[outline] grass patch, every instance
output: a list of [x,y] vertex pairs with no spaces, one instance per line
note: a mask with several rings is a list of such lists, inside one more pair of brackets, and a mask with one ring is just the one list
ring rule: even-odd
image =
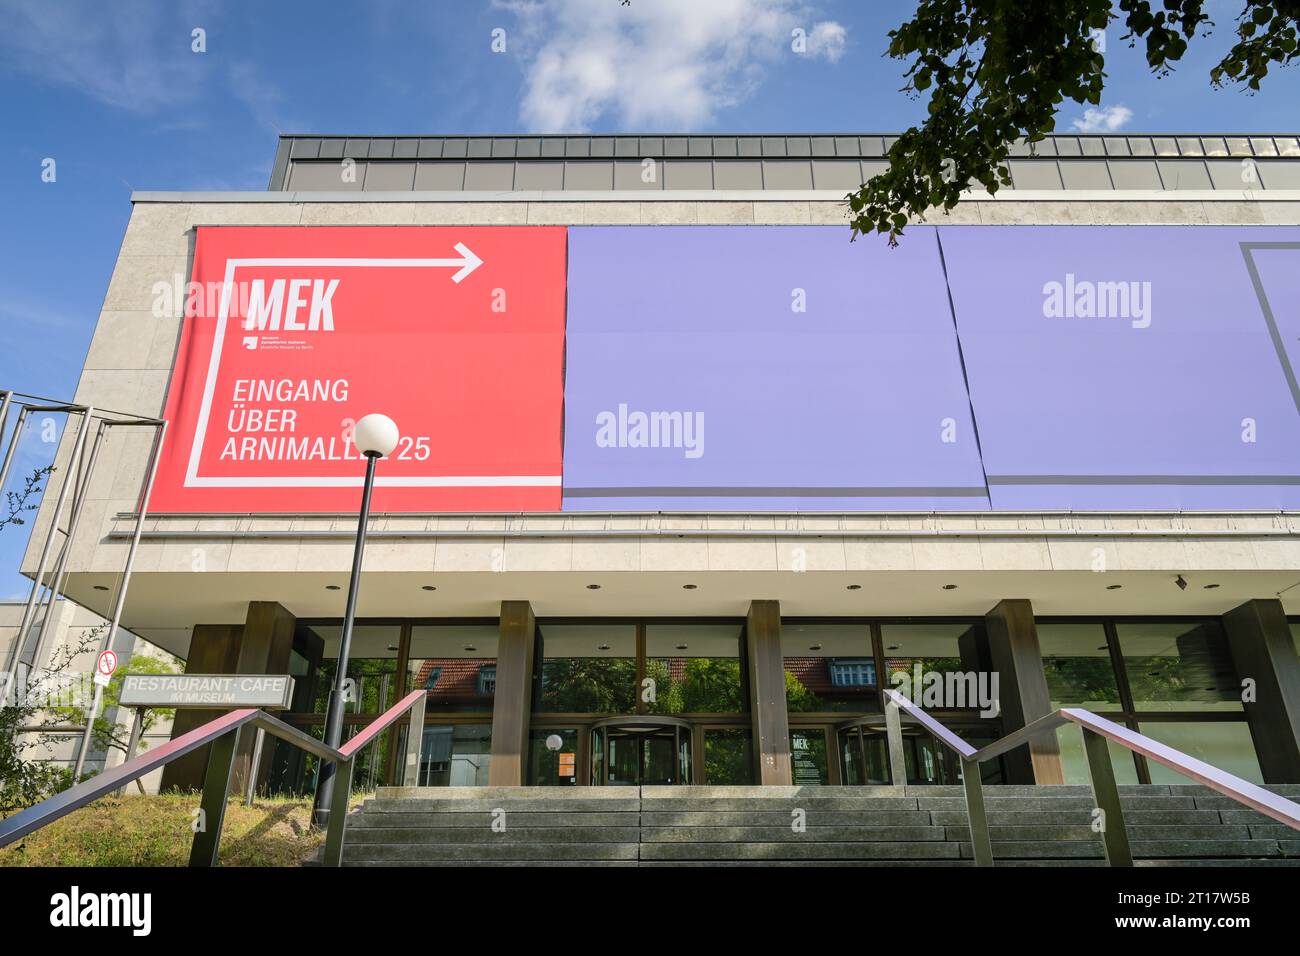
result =
[[[199,792],[113,798],[104,797],[0,850],[0,867],[35,866],[150,867],[187,866],[193,834],[193,814],[200,804]],[[324,833],[310,828],[311,799],[259,799],[253,807],[246,807],[241,800],[232,800],[227,804],[218,862],[224,866],[292,867],[309,860],[323,843]]]

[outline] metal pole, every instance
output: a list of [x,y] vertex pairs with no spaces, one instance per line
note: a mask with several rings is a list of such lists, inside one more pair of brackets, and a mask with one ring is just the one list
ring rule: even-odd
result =
[[1132,867],[1134,863],[1119,793],[1115,777],[1107,739],[1085,727],[1082,728],[1083,739],[1095,804],[1094,810],[1101,815],[1095,821],[1100,827],[1106,862],[1113,867]]
[[247,775],[245,806],[254,806],[258,770],[260,766],[265,737],[265,730],[259,726],[256,730],[255,740]]
[[[4,486],[13,460],[15,455],[28,413],[28,406],[21,406],[16,421],[16,426],[6,451],[3,463],[0,467],[0,490]],[[0,438],[3,438],[3,428],[0,426]]]
[[90,455],[83,474],[79,474],[78,485],[74,493],[68,528],[56,567],[48,603],[49,609],[42,619],[36,645],[31,658],[31,666],[37,666],[53,625],[55,603],[64,581],[73,543],[84,507],[103,440],[109,426],[101,421],[92,445]]
[[[891,698],[887,698],[885,711],[887,744],[889,755],[892,786],[905,787],[907,782],[905,754],[901,730],[901,718],[898,706]],[[864,751],[863,756],[864,760],[863,769],[865,781],[866,768]]]
[[993,867],[993,857],[990,833],[985,806],[980,767],[978,763],[962,759],[962,774],[969,829],[972,842],[972,851],[975,865],[981,867]]
[[424,724],[424,717],[427,695],[418,700],[412,707],[410,713],[410,723],[406,743],[405,765],[402,786],[407,787],[415,787],[419,785],[419,771],[420,767]]
[[[138,746],[143,733],[143,726],[146,707],[136,707],[134,711],[134,717],[123,763],[130,762]],[[115,792],[114,796],[120,798],[125,794],[126,783]]]
[[[166,429],[165,420],[157,428],[137,514],[137,519],[109,628],[99,647],[99,653],[111,645],[119,627],[135,558],[140,540],[148,503],[157,469],[158,454]],[[78,780],[89,748],[93,729],[93,719],[87,721],[78,750],[73,780]],[[96,698],[100,697],[98,688]]]
[[[62,511],[72,472],[70,466],[66,471],[62,481],[46,537],[35,572],[28,600],[16,637],[14,650],[10,656],[12,661],[17,660],[21,649],[25,645],[35,608],[37,596],[40,591],[58,523],[58,518]],[[87,406],[82,411],[82,421],[77,434],[69,461],[79,461],[81,456],[93,411],[93,407]],[[12,663],[7,669],[13,671]]]
[[[0,439],[2,439],[4,434],[8,413],[12,398],[14,394],[12,390],[5,390],[3,393],[3,399],[0,403]],[[0,487],[3,487],[3,478],[0,476]]]
[[94,725],[103,697],[103,685],[96,683],[91,707],[87,715],[74,767],[73,780],[74,784],[81,782],[85,762],[90,746]]
[[[378,455],[367,453],[367,461],[359,519],[334,685],[330,692],[324,738],[325,745],[337,751],[341,745],[345,684],[369,515],[371,498]],[[314,801],[313,817],[316,826],[323,827],[329,819],[334,787],[332,783],[337,768],[333,763],[321,760]],[[346,804],[340,810],[346,814]]]

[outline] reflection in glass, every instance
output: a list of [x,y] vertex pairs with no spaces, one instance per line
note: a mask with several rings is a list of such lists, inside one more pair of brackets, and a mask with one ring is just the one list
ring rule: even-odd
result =
[[653,681],[644,694],[647,712],[658,714],[711,713],[739,713],[747,709],[741,673],[740,650],[741,625],[737,624],[650,625],[645,628],[646,650],[645,677]]
[[[533,729],[530,731],[528,773],[525,785],[534,786],[573,786],[578,784],[578,745],[579,737],[577,729]],[[558,750],[551,750],[546,743],[552,736],[560,737],[561,744]]]
[[862,624],[810,624],[790,623],[783,626],[781,642],[786,688],[787,710],[792,713],[833,712],[863,713],[879,711],[879,687],[869,628]]
[[[982,634],[978,625],[959,623],[955,624],[885,624],[881,626],[887,686],[898,687],[903,679],[914,684],[918,673],[925,682],[927,674],[936,673],[984,674],[989,670],[983,645]],[[978,701],[945,702],[945,706],[978,707]],[[965,682],[957,682],[952,686],[964,688]]]
[[1116,627],[1136,710],[1242,710],[1241,692],[1223,633],[1217,622],[1163,622],[1117,623]]
[[1100,622],[1070,622],[1066,623],[1038,623],[1037,629],[1052,708],[1075,706],[1101,711],[1118,709],[1120,705],[1118,686],[1104,627]]
[[[1264,783],[1256,756],[1248,724],[1244,721],[1169,722],[1146,720],[1139,725],[1141,733],[1188,755],[1256,784]],[[1194,781],[1148,758],[1147,762],[1152,784],[1188,784]]]
[[719,729],[705,729],[704,734],[705,783],[716,785],[747,785],[753,782],[752,736],[748,729],[734,728]]
[[542,641],[541,677],[537,710],[543,712],[576,713],[629,714],[635,712],[637,695],[636,666],[636,631],[634,625],[545,624],[541,627]]
[[887,740],[884,733],[854,728],[840,731],[838,735],[844,781],[848,785],[885,785],[891,783],[888,756]]
[[422,688],[428,691],[427,712],[491,712],[494,700],[499,629],[492,625],[414,625],[412,629],[407,675],[407,687],[412,690]]
[[[351,697],[345,703],[345,713],[378,715],[396,703],[397,677],[397,660],[401,629],[394,625],[355,625],[349,652],[348,676],[353,681]],[[342,630],[341,625],[311,625],[307,629],[322,639],[324,646],[315,685],[314,713],[326,713],[329,693],[334,684]]]
[[487,786],[490,760],[491,726],[486,724],[467,725],[427,725],[424,730],[419,777],[419,786]]

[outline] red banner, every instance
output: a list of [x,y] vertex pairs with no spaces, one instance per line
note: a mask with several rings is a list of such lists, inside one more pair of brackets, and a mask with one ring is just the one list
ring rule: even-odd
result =
[[378,464],[374,509],[388,512],[558,510],[560,506],[566,236],[564,227],[201,227],[198,232],[192,281],[183,290],[186,315],[164,415],[170,424],[149,509],[164,512],[356,512],[365,462],[351,442],[351,424],[373,411],[394,418],[402,437],[397,449]]

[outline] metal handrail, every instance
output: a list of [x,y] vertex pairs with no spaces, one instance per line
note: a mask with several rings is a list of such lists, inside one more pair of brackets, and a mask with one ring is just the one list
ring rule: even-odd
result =
[[894,689],[884,689],[890,752],[902,754],[899,711],[907,713],[961,759],[969,825],[976,865],[993,866],[992,850],[979,767],[985,761],[996,758],[1068,723],[1081,727],[1094,797],[1101,814],[1101,832],[1107,862],[1113,866],[1133,866],[1133,859],[1108,744],[1114,742],[1296,830],[1300,830],[1300,804],[1081,708],[1061,708],[977,750],[902,694]]
[[141,755],[0,821],[0,848],[59,819],[102,796],[204,745],[211,745],[200,804],[201,817],[191,845],[190,866],[215,866],[239,733],[244,726],[256,728],[337,765],[333,780],[335,804],[327,825],[323,865],[340,866],[347,819],[347,805],[357,754],[409,710],[411,727],[407,737],[404,782],[409,787],[417,782],[422,740],[426,690],[412,691],[337,750],[260,709],[233,710]]

